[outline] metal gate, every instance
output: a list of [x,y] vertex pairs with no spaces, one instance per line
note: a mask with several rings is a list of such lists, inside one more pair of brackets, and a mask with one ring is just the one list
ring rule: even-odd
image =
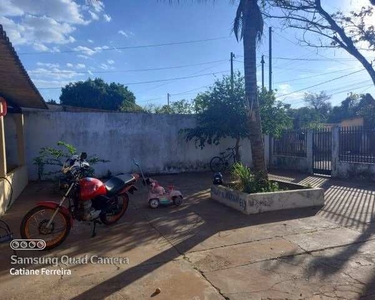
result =
[[331,175],[332,169],[332,133],[331,129],[327,128],[317,129],[313,131],[313,172],[316,174]]

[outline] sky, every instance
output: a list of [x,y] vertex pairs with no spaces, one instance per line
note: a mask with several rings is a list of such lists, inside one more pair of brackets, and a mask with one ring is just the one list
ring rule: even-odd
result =
[[[235,70],[243,71],[243,45],[237,42],[231,30],[237,7],[226,0],[203,4],[188,0],[171,5],[165,0],[104,0],[100,2],[93,0],[0,0],[0,20],[28,73],[45,100],[53,99],[58,102],[62,87],[71,82],[99,77],[108,82],[117,82],[128,86],[135,95],[137,104],[144,106],[150,104],[162,105],[167,103],[167,93],[171,94],[171,101],[193,98],[222,76],[230,74],[230,52],[236,55],[234,63]],[[266,55],[265,76],[268,87],[268,27],[273,26],[273,86],[277,91],[278,99],[295,107],[304,106],[303,98],[304,92],[319,92],[323,90],[332,95],[331,104],[338,105],[350,92],[375,94],[375,90],[368,75],[357,61],[342,50],[336,49],[319,50],[299,45],[297,39],[302,34],[292,29],[285,29],[276,21],[266,20],[265,34],[257,50],[259,64],[262,55]],[[345,11],[367,5],[369,0],[322,0],[323,6],[332,12],[338,8]],[[363,51],[367,58],[375,58],[375,52]],[[257,75],[260,86],[261,73],[259,65]]]

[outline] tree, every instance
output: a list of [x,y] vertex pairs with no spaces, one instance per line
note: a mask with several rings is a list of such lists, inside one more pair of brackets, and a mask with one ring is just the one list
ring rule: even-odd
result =
[[131,111],[137,110],[137,106],[135,103],[135,96],[127,87],[121,84],[113,82],[109,84],[105,83],[102,79],[97,78],[93,80],[91,79],[68,84],[62,89],[62,93],[60,97],[60,103],[64,105],[69,105],[73,106],[107,110],[118,111],[127,111],[128,108]]
[[260,111],[262,126],[263,133],[267,134],[274,137],[279,137],[282,133],[282,131],[291,127],[292,127],[292,119],[289,115],[288,112],[290,108],[290,105],[282,103],[281,101],[276,101],[276,97],[274,92],[263,89],[263,90],[259,92]]
[[[241,139],[248,138],[250,133],[248,124],[245,103],[246,94],[244,77],[239,73],[235,73],[232,87],[231,76],[224,76],[222,80],[217,80],[207,91],[198,95],[194,101],[195,109],[197,113],[197,127],[186,129],[185,132],[187,141],[195,140],[196,146],[203,148],[207,144],[213,144],[218,145],[223,138],[230,137],[235,139],[235,146],[236,159],[240,161],[239,149]],[[276,101],[274,93],[264,90],[259,92],[259,100],[261,104],[261,111],[262,125],[265,133],[278,137],[284,128],[285,129],[291,126],[291,119],[288,117],[286,107],[283,103]]]
[[[277,14],[280,10],[266,14],[269,17],[283,20],[286,26],[304,31],[303,36],[300,42],[306,45],[318,48],[339,48],[343,49],[358,60],[366,70],[375,85],[375,70],[370,61],[360,52],[361,48],[361,44],[366,44],[369,50],[375,50],[375,28],[368,20],[372,17],[374,8],[371,6],[361,8],[360,11],[352,11],[348,14],[338,11],[332,14],[322,7],[321,0],[267,0],[271,7],[281,9],[281,14]],[[309,33],[320,37],[312,41],[309,37]],[[370,2],[374,5],[374,0]]]
[[321,114],[314,109],[309,107],[300,107],[302,108],[294,109],[289,109],[288,113],[290,117],[293,121],[293,128],[296,129],[315,129],[321,127]]
[[304,98],[305,103],[310,107],[312,107],[315,111],[319,113],[321,121],[325,121],[330,113],[332,108],[331,103],[327,101],[330,100],[332,96],[327,95],[324,91],[319,92],[321,93],[305,93]]
[[184,99],[181,100],[172,102],[170,105],[164,105],[160,106],[156,105],[149,105],[143,108],[144,111],[149,113],[164,114],[193,114],[194,112],[194,107],[192,103]]
[[264,27],[263,17],[257,0],[240,0],[234,22],[234,32],[238,41],[243,39],[244,55],[245,85],[245,97],[246,113],[247,115],[253,162],[254,171],[259,179],[267,181],[268,179],[265,161],[264,148],[261,123],[258,94],[256,73],[256,46],[263,33],[263,25]]
[[244,87],[244,78],[237,73],[234,77],[232,90],[231,76],[224,76],[222,80],[218,80],[205,92],[198,95],[194,101],[196,112],[197,110],[197,127],[186,129],[185,132],[187,141],[194,140],[196,145],[202,148],[207,144],[219,145],[221,139],[228,137],[235,139],[235,147],[236,159],[240,161],[239,149],[241,138],[247,138],[249,135],[249,131],[244,103],[245,94]]
[[[246,94],[245,101],[247,120],[247,125],[249,129],[249,136],[251,144],[253,165],[254,171],[260,181],[268,181],[267,171],[265,162],[264,147],[262,132],[261,121],[257,88],[256,67],[256,46],[262,35],[264,23],[261,11],[257,0],[239,0],[234,2],[238,2],[237,10],[234,22],[233,30],[238,41],[243,39],[244,55],[245,83],[245,90]],[[168,0],[171,4],[173,0]],[[202,0],[196,0],[202,2]]]
[[340,106],[334,107],[330,116],[329,121],[333,123],[338,123],[346,119],[357,117],[363,117],[365,127],[373,129],[375,128],[375,101],[373,97],[369,94],[364,94],[360,95],[352,93],[343,101],[342,101]]
[[54,100],[52,99],[48,99],[50,100],[46,101],[47,104],[56,104],[58,103]]

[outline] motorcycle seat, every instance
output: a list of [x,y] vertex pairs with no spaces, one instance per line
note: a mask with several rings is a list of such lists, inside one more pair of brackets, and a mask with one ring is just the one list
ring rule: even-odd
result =
[[123,174],[125,175],[121,175],[114,177],[113,177],[106,181],[104,184],[109,195],[115,195],[118,193],[126,186],[133,183],[136,180],[134,176],[130,174]]

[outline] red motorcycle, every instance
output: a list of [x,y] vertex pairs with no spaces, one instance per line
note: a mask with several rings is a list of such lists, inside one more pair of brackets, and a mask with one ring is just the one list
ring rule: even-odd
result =
[[[101,224],[110,225],[116,223],[124,214],[128,208],[129,200],[128,193],[132,194],[137,188],[133,185],[139,178],[139,174],[129,174],[113,177],[107,181],[103,182],[95,178],[85,177],[85,173],[90,167],[86,161],[87,155],[85,152],[80,155],[72,156],[65,164],[63,170],[68,179],[68,188],[60,203],[49,201],[40,202],[24,216],[20,228],[22,238],[27,239],[43,239],[46,243],[46,250],[54,248],[61,244],[67,237],[73,224],[73,220],[88,222],[93,224],[92,238],[96,235],[96,224]],[[68,206],[63,205],[66,200],[68,200]]]

